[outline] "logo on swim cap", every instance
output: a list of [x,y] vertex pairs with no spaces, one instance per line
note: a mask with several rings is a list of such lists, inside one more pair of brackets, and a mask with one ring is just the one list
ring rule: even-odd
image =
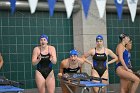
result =
[[43,33],[40,37],[40,40],[42,38],[46,38],[47,42],[48,40],[48,36],[44,34]]
[[79,56],[78,55],[78,51],[74,49],[70,51],[70,56],[75,55]]
[[103,40],[103,36],[102,35],[98,35],[96,38],[96,42],[98,40]]

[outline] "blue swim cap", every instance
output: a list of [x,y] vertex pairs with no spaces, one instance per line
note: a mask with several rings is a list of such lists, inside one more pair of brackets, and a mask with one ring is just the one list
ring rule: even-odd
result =
[[75,55],[79,56],[78,55],[78,51],[74,49],[70,51],[70,56]]
[[97,37],[96,35],[96,41],[99,40],[103,40],[103,36],[102,35],[98,35]]
[[40,37],[40,40],[42,38],[46,38],[47,42],[48,40],[48,36],[44,34],[43,33]]

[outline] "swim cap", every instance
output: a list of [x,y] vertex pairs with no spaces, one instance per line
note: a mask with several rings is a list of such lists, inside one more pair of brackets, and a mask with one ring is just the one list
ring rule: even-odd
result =
[[97,37],[96,35],[96,41],[99,40],[103,40],[103,36],[102,35],[98,35]]
[[42,38],[46,38],[47,42],[48,40],[48,36],[44,34],[43,33],[40,37],[40,40]]
[[75,55],[79,56],[78,55],[78,51],[74,49],[70,51],[70,56]]

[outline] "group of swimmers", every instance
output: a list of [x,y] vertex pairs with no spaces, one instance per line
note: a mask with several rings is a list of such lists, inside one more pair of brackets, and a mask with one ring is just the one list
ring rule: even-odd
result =
[[[116,53],[115,53],[111,50],[105,47],[104,46],[103,36],[102,35],[98,35],[96,38],[96,46],[88,51],[89,52],[85,53],[80,57],[78,57],[78,51],[74,49],[70,51],[70,57],[63,60],[62,61],[60,65],[60,70],[58,74],[58,77],[62,77],[64,74],[69,73],[73,73],[82,72],[82,66],[85,62],[86,63],[90,64],[92,68],[91,71],[91,75],[94,77],[98,77],[107,79],[101,81],[105,84],[108,84],[108,77],[109,79],[108,70],[108,65],[114,63],[116,63],[116,72],[117,74],[120,78],[120,93],[128,93],[128,91],[131,93],[135,93],[140,81],[140,78],[133,73],[132,68],[131,62],[130,57],[131,59],[130,51],[132,47],[132,41],[129,36],[125,34],[122,34],[118,37],[120,38],[120,42],[117,46],[116,51]],[[37,69],[35,74],[35,78],[39,93],[45,93],[46,90],[45,90],[47,87],[48,93],[54,93],[55,91],[55,80],[54,73],[52,69],[52,64],[56,64],[57,60],[56,53],[56,51],[54,47],[50,45],[48,45],[48,37],[44,34],[40,36],[40,46],[35,47],[33,51],[32,59],[32,63],[33,65],[37,65]],[[67,88],[63,82],[60,82],[62,90],[63,93],[70,93],[70,92]],[[99,88],[95,87],[94,86],[93,91],[94,93],[98,93]],[[106,87],[105,87],[103,88],[102,89],[102,93],[106,93]],[[76,87],[69,86],[74,92],[76,89]],[[86,59],[91,56],[92,58],[92,62]],[[108,57],[109,56],[113,59],[109,60],[108,61]],[[95,79],[94,82],[96,82]]]
[[[108,67],[109,64],[116,63],[116,73],[120,78],[120,93],[136,93],[136,91],[140,81],[140,77],[136,76],[132,70],[131,59],[130,60],[131,56],[130,51],[132,47],[132,41],[129,36],[123,33],[119,36],[120,40],[120,42],[117,46],[116,49],[116,53],[115,53],[111,50],[108,48],[104,47],[104,42],[103,37],[102,35],[98,35],[96,38],[96,46],[85,53],[80,57],[78,55],[78,51],[74,49],[71,50],[69,54],[70,54],[70,57],[63,60],[62,61],[60,64],[60,70],[58,74],[58,76],[59,78],[63,76],[64,74],[69,73],[73,73],[82,72],[82,65],[85,63],[87,63],[91,65],[91,76],[96,77],[104,78],[107,80],[102,80],[102,83],[106,84],[110,83],[108,81],[109,78]],[[37,65],[37,68],[35,72],[35,79],[38,90],[39,93],[46,93],[46,88],[48,93],[54,93],[55,91],[55,79],[54,72],[52,68],[52,64],[56,64],[57,60],[56,51],[54,46],[48,44],[48,39],[47,35],[44,34],[40,36],[40,45],[35,47],[33,50],[32,57],[32,63],[33,65]],[[63,82],[60,82],[62,90],[63,93],[70,93],[70,92],[67,88]],[[4,61],[3,60],[1,54],[0,57],[0,69]],[[93,89],[93,93],[98,93],[99,88],[95,87]],[[106,93],[106,87],[103,87],[102,89],[102,93]],[[76,87],[69,86],[74,92],[76,89]],[[92,57],[92,62],[87,59],[88,57]],[[112,57],[111,58],[111,60],[108,59],[108,56]],[[96,82],[95,79],[94,82]]]

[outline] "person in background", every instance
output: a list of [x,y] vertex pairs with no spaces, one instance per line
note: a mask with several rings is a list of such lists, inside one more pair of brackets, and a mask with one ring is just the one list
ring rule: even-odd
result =
[[[129,57],[128,64],[128,68],[132,70],[131,59],[131,53],[130,52],[132,48],[132,40],[130,39],[128,43],[125,45],[126,49],[127,51],[128,49],[128,59]],[[129,90],[130,92],[132,82],[131,81],[126,79],[122,79],[121,82],[121,83],[125,83],[124,84],[123,88],[122,86],[123,90],[125,90],[125,93],[129,93]]]
[[2,68],[3,64],[3,58],[0,52],[0,70]]
[[[82,66],[84,62],[85,62],[82,58],[78,57],[78,51],[74,49],[70,51],[70,57],[63,60],[62,61],[60,65],[60,72],[58,74],[59,77],[63,77],[61,76],[64,75],[68,73],[75,73],[80,72],[81,74],[82,70]],[[63,93],[71,93],[68,89],[63,82],[61,82],[61,86],[62,90]],[[74,86],[69,86],[70,89],[75,93],[76,89],[76,87]]]
[[123,33],[119,36],[121,42],[117,45],[116,52],[116,53],[118,56],[118,62],[116,64],[116,72],[117,74],[120,78],[120,86],[121,90],[120,88],[120,93],[128,93],[128,83],[132,82],[131,83],[131,87],[129,92],[132,93],[136,93],[136,90],[139,84],[140,80],[133,72],[131,69],[132,69],[132,67],[130,63],[131,62],[130,59],[130,50],[132,46],[132,43],[129,36]]
[[[103,37],[102,35],[98,35],[96,38],[96,44],[95,48],[90,49],[88,52],[83,55],[83,58],[89,58],[87,57],[91,56],[93,61],[92,63],[92,67],[91,74],[93,77],[103,78],[107,80],[102,80],[102,83],[107,84],[108,84],[108,64],[110,64],[116,62],[118,59],[116,55],[109,49],[104,47]],[[98,93],[99,89],[98,87],[94,87],[93,89],[94,93]],[[106,87],[105,87],[103,88],[102,89],[102,93],[106,93]],[[111,60],[108,62],[107,63],[108,55],[113,59]],[[94,80],[94,82],[98,82],[96,81]]]
[[131,69],[132,69],[131,60],[131,53],[130,52],[132,48],[132,39],[130,39],[128,43],[125,45],[126,49],[127,51],[128,49],[128,59],[129,57],[128,64],[128,68]]
[[40,45],[35,47],[33,50],[32,57],[32,63],[34,66],[37,65],[37,68],[35,72],[35,79],[38,89],[39,93],[46,93],[46,87],[48,91],[48,93],[55,93],[55,81],[54,72],[52,68],[52,64],[56,64],[57,60],[55,47],[50,45],[48,45],[48,39],[47,35],[43,34],[40,37]]
[[128,68],[132,70],[134,74],[136,74],[140,79],[140,70],[137,70],[137,71],[132,67],[131,60],[131,53],[130,52],[132,48],[132,40],[131,38],[128,44],[125,45],[127,46],[125,46],[128,51],[129,51],[128,54],[128,59],[129,57],[128,64]]

